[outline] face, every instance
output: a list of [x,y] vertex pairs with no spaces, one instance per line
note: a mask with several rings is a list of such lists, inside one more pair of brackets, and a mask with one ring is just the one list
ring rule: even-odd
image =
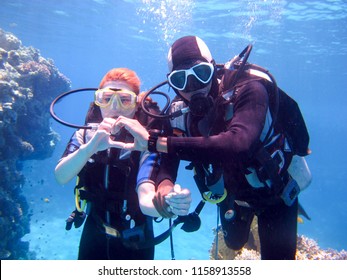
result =
[[102,89],[96,91],[95,96],[95,104],[99,106],[101,111],[102,117],[116,118],[120,116],[124,116],[129,118],[133,118],[137,107],[136,99],[136,95],[128,84],[122,81],[113,81],[105,84]]

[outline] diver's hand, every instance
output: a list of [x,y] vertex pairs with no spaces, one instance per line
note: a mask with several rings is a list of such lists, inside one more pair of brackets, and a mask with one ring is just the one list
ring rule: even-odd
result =
[[175,183],[173,190],[173,192],[171,192],[165,196],[165,200],[166,202],[169,206],[171,210],[171,212],[175,214],[175,215],[184,216],[189,214],[189,210],[191,203],[192,199],[191,198],[191,194],[189,189],[181,189],[180,185],[176,184]]
[[129,150],[146,151],[147,149],[149,134],[147,130],[136,120],[135,119],[131,119],[121,116],[115,120],[115,122],[112,127],[112,131],[113,133],[117,133],[120,129],[124,127],[126,130],[130,132],[134,138],[134,143],[125,143],[114,141],[112,141],[113,148],[114,147],[116,147]]
[[115,122],[115,120],[111,118],[105,118],[100,124],[97,129],[96,131],[90,140],[87,144],[87,147],[91,154],[108,149],[108,148],[113,147],[113,142],[110,138],[111,133]]

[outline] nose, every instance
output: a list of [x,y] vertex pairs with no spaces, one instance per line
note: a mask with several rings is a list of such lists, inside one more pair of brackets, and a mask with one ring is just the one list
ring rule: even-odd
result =
[[201,88],[203,88],[205,85],[198,80],[196,78],[194,75],[190,74],[187,78],[187,82],[186,86],[184,90],[186,92],[190,92],[198,90]]

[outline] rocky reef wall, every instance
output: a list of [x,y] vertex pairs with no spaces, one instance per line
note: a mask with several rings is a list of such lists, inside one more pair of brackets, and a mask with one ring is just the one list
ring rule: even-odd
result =
[[53,60],[44,58],[40,54],[39,50],[32,47],[23,46],[21,40],[12,34],[0,29],[0,259],[24,259],[33,258],[29,249],[29,244],[21,241],[22,237],[30,231],[30,214],[28,204],[22,193],[22,189],[25,179],[21,171],[23,162],[27,160],[41,160],[51,157],[59,136],[50,128],[50,119],[49,106],[53,99],[59,94],[70,89],[71,83],[55,66]]

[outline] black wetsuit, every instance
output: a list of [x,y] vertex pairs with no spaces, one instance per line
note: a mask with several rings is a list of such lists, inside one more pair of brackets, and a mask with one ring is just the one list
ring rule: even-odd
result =
[[[198,127],[199,118],[195,124],[191,117],[191,122],[186,124],[188,135],[198,137],[167,137],[168,155],[176,155],[178,159],[182,160],[206,162],[212,163],[217,162],[222,164],[224,171],[224,183],[229,195],[220,205],[220,212],[223,229],[226,233],[225,240],[227,245],[233,249],[240,249],[248,241],[250,225],[254,215],[258,215],[258,222],[261,246],[261,259],[294,259],[296,250],[297,222],[297,200],[289,207],[267,187],[253,188],[247,181],[245,177],[245,170],[252,164],[253,156],[257,150],[263,130],[267,112],[269,107],[269,96],[265,87],[262,83],[256,80],[250,81],[246,79],[238,86],[234,95],[233,106],[233,117],[229,120],[225,121],[223,113],[214,124],[214,135],[205,135],[191,132]],[[171,161],[161,165],[163,173],[169,174],[171,170],[176,170],[178,160],[171,157]],[[226,221],[224,217],[225,211],[233,208],[236,214],[235,220]],[[246,202],[252,207],[244,207],[236,204],[234,200]],[[168,177],[172,176],[171,180],[175,180],[176,173],[172,175],[165,175]],[[162,173],[159,178],[166,177]],[[185,120],[190,120],[188,115]]]

